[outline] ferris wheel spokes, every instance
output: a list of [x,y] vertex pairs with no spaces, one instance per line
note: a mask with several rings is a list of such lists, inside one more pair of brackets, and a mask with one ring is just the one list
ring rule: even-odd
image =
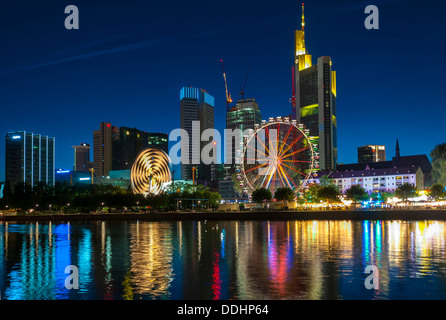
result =
[[[308,130],[304,129],[301,125],[297,126],[295,122],[271,121],[256,127],[256,131],[246,139],[238,168],[239,175],[244,178],[240,185],[244,187],[245,192],[253,191],[260,188],[265,188],[269,189],[273,192],[279,188],[286,187],[293,189],[296,193],[304,187],[314,168],[314,152],[312,141],[308,135]],[[255,152],[253,156],[251,152]]]

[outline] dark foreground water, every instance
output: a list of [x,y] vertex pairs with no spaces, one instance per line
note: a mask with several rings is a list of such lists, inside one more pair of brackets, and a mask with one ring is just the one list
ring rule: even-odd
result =
[[[321,221],[253,221],[121,222],[96,221],[92,222],[50,223],[24,223],[0,222],[0,291],[2,299],[87,299],[91,300],[114,299],[374,299],[446,299],[445,222]],[[367,289],[364,283],[370,283],[365,268],[370,265],[376,266],[379,273],[374,273],[378,289]],[[76,266],[79,273],[79,289],[66,289],[73,283],[67,266]]]

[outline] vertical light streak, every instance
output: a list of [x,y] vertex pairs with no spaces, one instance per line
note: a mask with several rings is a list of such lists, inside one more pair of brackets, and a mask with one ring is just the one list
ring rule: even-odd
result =
[[214,260],[213,263],[213,271],[212,276],[213,282],[212,284],[213,300],[219,300],[221,297],[221,284],[222,282],[220,276],[220,268],[219,263],[220,259],[220,255],[216,249],[215,249],[213,253]]

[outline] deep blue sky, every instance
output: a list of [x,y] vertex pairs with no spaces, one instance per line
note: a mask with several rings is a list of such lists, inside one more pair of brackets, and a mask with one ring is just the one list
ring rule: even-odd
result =
[[[301,2],[287,0],[270,1],[240,0],[213,1],[91,0],[51,0],[34,1],[26,0],[3,3],[0,12],[0,181],[4,180],[4,137],[7,131],[24,130],[56,137],[56,167],[71,169],[74,159],[72,146],[83,142],[92,143],[92,134],[101,121],[109,121],[118,126],[128,126],[148,131],[168,133],[179,126],[179,91],[182,86],[189,85],[203,88],[215,96],[215,120],[217,129],[223,129],[225,122],[225,97],[220,58],[224,59],[230,90],[236,99],[248,69],[250,69],[245,96],[257,99],[264,118],[291,114],[291,68],[293,61],[293,30],[300,28]],[[395,140],[398,136],[402,155],[429,154],[436,144],[446,142],[445,131],[446,34],[445,19],[446,5],[441,1],[362,0],[305,1],[306,43],[314,62],[321,55],[331,56],[338,78],[338,142],[340,163],[356,162],[357,147],[367,144],[386,144],[388,159],[394,155]],[[364,8],[371,3],[380,8],[380,30],[366,30],[364,26]],[[65,30],[65,7],[72,4],[77,5],[80,12],[80,30]]]

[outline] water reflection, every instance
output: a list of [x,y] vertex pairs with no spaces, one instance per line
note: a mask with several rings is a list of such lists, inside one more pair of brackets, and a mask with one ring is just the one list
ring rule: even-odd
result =
[[[445,223],[434,221],[405,222],[401,221],[365,221],[361,222],[341,221],[260,221],[128,222],[100,222],[44,223],[0,223],[0,288],[3,299],[246,299],[446,299],[446,269],[443,261],[445,246]],[[367,290],[364,285],[365,269],[370,264],[379,268],[379,290]],[[79,290],[65,289],[65,269],[70,264],[79,268]]]
[[174,231],[169,224],[161,224],[141,223],[137,222],[129,227],[131,236],[129,252],[130,252],[130,259],[129,274],[130,280],[127,284],[129,293],[131,289],[131,296],[140,296],[149,295],[154,299],[162,299],[169,298],[169,289],[172,278],[173,267],[172,266],[172,260],[174,245],[172,240]]

